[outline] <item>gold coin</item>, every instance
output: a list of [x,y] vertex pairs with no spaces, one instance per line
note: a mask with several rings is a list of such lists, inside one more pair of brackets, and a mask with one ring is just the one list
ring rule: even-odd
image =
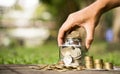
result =
[[93,61],[93,57],[91,56],[85,56],[85,61],[89,61],[87,60]]
[[85,66],[87,70],[88,69],[93,69],[95,67],[93,66]]
[[83,67],[82,66],[78,66],[77,69],[78,71],[83,70]]
[[93,64],[93,61],[85,61],[86,64]]
[[64,66],[62,65],[55,65],[55,68],[60,69],[64,68]]
[[94,64],[84,64],[87,66],[94,66]]
[[85,63],[85,67],[88,69],[90,69],[94,68],[94,64],[92,63]]
[[95,69],[103,69],[103,65],[101,64],[97,64],[93,67],[95,67]]
[[64,65],[64,62],[62,60],[58,62],[58,65]]
[[101,59],[95,59],[94,62],[94,64],[103,64],[103,60]]
[[49,65],[43,69],[48,70],[53,70],[53,68],[51,68],[51,65]]
[[73,31],[69,34],[68,34],[66,38],[79,38],[80,36],[80,35],[79,31]]

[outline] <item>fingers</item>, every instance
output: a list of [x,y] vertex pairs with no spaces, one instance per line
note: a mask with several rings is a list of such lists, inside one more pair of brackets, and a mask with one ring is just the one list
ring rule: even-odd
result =
[[89,49],[92,42],[94,38],[94,27],[91,27],[87,25],[85,28],[86,30],[86,35],[87,33],[86,38],[86,40],[85,45],[87,49]]
[[70,30],[71,28],[72,27],[70,22],[68,21],[66,21],[59,30],[58,35],[58,46],[60,46],[64,43],[64,39],[66,32]]
[[[86,38],[85,45],[87,49],[89,49],[94,37],[94,31],[95,29],[93,24],[93,26],[91,25],[84,24],[84,28],[86,29],[86,35],[87,33]],[[65,22],[60,29],[58,35],[58,45],[60,46],[64,43],[63,39],[64,41],[65,33],[71,29],[72,28],[72,24],[69,22]]]
[[61,28],[58,33],[58,46],[61,46],[63,43],[65,31],[63,30],[61,29],[63,28]]

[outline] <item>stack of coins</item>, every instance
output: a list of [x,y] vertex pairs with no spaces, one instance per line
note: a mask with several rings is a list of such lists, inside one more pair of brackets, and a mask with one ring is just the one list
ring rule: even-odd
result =
[[94,68],[93,57],[91,56],[86,56],[85,59],[85,65],[86,69],[93,69]]
[[108,62],[105,62],[104,65],[104,69],[111,70],[113,69],[113,64]]
[[103,60],[101,59],[95,59],[94,61],[94,65],[95,69],[103,69]]

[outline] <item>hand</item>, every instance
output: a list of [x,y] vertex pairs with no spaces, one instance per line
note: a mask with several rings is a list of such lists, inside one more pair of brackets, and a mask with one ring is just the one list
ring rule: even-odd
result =
[[67,19],[63,24],[59,31],[58,36],[58,44],[59,46],[63,44],[63,40],[65,36],[66,31],[67,32],[77,25],[77,26],[82,27],[84,27],[86,31],[86,35],[87,33],[86,38],[85,45],[87,49],[91,47],[90,46],[94,38],[94,33],[96,25],[97,25],[101,15],[109,10],[114,8],[120,6],[120,0],[96,0],[96,1],[87,7],[79,11],[73,13],[69,15]]
[[87,49],[91,47],[90,46],[94,38],[94,34],[95,28],[98,23],[99,19],[101,15],[98,11],[94,11],[94,6],[90,5],[92,6],[89,6],[79,11],[73,13],[69,15],[67,19],[63,24],[59,30],[58,37],[58,44],[59,46],[63,44],[64,40],[63,42],[65,35],[66,31],[67,32],[77,25],[77,26],[81,27],[85,27],[84,28],[86,31],[86,35],[87,33],[86,38],[85,45]]

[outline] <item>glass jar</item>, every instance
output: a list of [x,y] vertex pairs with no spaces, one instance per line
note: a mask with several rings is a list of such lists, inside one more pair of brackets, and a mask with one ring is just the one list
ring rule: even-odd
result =
[[64,65],[67,66],[71,66],[76,67],[82,65],[84,65],[84,57],[86,53],[86,51],[83,45],[82,44],[82,40],[79,38],[66,38],[65,42],[61,47],[60,45],[59,53],[60,57],[59,55],[60,61],[63,61]]

